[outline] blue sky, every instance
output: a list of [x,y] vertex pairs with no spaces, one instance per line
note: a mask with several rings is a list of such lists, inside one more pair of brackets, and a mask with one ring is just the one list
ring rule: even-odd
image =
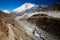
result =
[[39,5],[43,4],[46,5],[50,5],[55,2],[60,2],[60,0],[0,0],[0,10],[2,10],[7,9],[11,11],[12,10],[18,7],[27,2],[32,3]]

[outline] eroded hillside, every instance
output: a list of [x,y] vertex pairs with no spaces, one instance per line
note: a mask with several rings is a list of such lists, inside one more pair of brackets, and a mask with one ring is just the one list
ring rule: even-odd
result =
[[18,24],[16,20],[13,19],[15,18],[11,15],[0,11],[0,40],[32,40],[24,31],[22,27]]

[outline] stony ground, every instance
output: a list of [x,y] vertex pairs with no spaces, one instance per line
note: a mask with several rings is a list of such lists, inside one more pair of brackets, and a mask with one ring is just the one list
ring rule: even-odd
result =
[[5,12],[0,12],[0,40],[31,40],[33,39],[29,36],[28,35],[26,32],[25,33],[21,25],[14,19],[12,15],[4,13]]

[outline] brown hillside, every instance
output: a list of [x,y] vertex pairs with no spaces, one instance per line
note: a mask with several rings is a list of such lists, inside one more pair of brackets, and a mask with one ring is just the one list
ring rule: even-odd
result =
[[23,28],[18,24],[16,20],[13,19],[15,18],[11,15],[0,11],[0,40],[32,40],[23,30]]

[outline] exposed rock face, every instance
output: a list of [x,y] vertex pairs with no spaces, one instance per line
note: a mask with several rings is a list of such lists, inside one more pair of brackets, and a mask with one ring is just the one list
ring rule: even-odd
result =
[[40,11],[52,11],[50,10],[55,11],[60,11],[60,3],[54,3],[51,5],[43,8],[42,7]]
[[34,15],[32,17],[28,18],[28,20],[26,21],[30,22],[30,23],[35,25],[39,28],[47,32],[48,33],[52,34],[53,35],[57,38],[57,37],[60,38],[60,18],[56,18],[48,16],[49,15],[41,14],[38,14]]
[[50,10],[54,10],[59,11],[60,9],[60,3],[54,3],[50,8],[52,9]]
[[18,24],[16,20],[14,20],[14,17],[12,15],[8,14],[5,13],[0,11],[0,40],[33,40],[30,38],[31,37],[27,35],[24,31],[22,27]]

